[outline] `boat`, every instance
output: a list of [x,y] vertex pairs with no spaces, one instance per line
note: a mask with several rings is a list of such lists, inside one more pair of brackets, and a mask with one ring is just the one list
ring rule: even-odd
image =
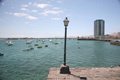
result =
[[0,56],[3,56],[4,54],[5,53],[0,53]]
[[52,40],[48,40],[51,42],[52,42]]
[[59,44],[59,42],[57,42],[57,38],[54,43],[55,44]]
[[32,50],[35,48],[31,47],[28,49]]
[[38,44],[33,45],[36,46],[38,46]]
[[6,41],[6,44],[9,46],[13,45],[13,42],[11,41]]
[[28,47],[32,47],[32,45],[28,45]]
[[27,42],[26,40],[26,44],[31,44],[32,42],[32,40],[28,40]]
[[59,44],[59,42],[55,42],[55,44]]
[[42,48],[42,46],[38,46],[37,48]]
[[41,40],[44,42],[45,42],[45,40]]
[[42,41],[44,45],[45,40],[42,40]]
[[48,45],[45,45],[45,47],[48,47]]
[[9,41],[6,41],[6,43],[7,45]]
[[22,51],[30,51],[30,48],[27,48]]
[[120,40],[114,40],[110,41],[110,44],[116,45],[120,46]]

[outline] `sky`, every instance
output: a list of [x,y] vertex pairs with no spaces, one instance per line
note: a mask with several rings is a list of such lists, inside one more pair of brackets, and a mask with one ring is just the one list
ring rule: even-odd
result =
[[69,37],[86,36],[90,36],[94,34],[94,21],[98,19],[103,19],[105,22],[105,34],[110,34],[114,32],[120,32],[120,0],[0,0],[0,38],[5,38],[12,37],[10,38],[17,37],[28,37],[39,38],[58,37],[64,37],[65,29],[63,21],[66,18],[64,17],[68,17],[69,23],[67,29],[67,36]]

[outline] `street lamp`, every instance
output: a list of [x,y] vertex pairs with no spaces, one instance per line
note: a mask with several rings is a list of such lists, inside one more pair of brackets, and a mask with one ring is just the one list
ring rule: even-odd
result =
[[67,28],[69,21],[66,16],[66,19],[62,22],[64,22],[65,29],[65,33],[64,46],[64,64],[61,65],[60,73],[63,74],[70,74],[69,66],[66,64],[66,42],[67,32]]
[[64,48],[64,65],[66,65],[66,43],[67,31],[67,27],[69,22],[66,16],[66,19],[62,22],[64,22],[65,30],[65,35]]

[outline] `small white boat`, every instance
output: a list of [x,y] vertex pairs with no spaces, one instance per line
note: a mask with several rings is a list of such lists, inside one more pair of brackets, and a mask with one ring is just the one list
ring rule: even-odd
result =
[[41,40],[44,42],[45,42],[45,40]]
[[13,42],[11,41],[6,41],[6,44],[9,46],[13,45]]
[[27,42],[26,40],[26,44],[31,44],[32,42],[32,40],[28,40]]
[[51,42],[52,42],[52,40],[48,40]]

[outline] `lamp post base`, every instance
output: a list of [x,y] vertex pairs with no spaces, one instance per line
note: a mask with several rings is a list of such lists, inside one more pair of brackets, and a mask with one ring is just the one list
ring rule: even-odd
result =
[[60,74],[71,74],[70,69],[69,71],[69,66],[67,64],[65,65],[62,64],[60,68]]

